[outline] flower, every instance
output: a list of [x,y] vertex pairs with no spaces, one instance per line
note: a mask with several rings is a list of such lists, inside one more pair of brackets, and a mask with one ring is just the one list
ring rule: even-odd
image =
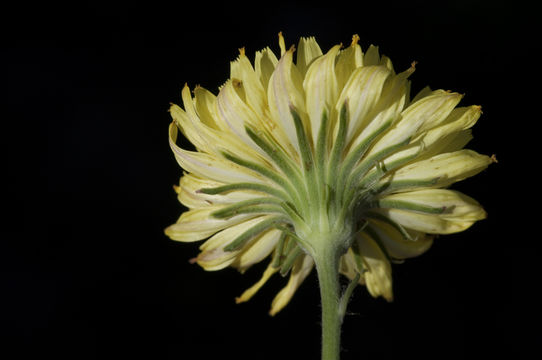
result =
[[[197,85],[192,93],[186,84],[182,92],[183,108],[171,105],[170,145],[178,162],[185,171],[176,189],[180,202],[189,209],[165,232],[171,239],[186,242],[205,240],[195,261],[206,270],[218,270],[231,266],[242,272],[269,257],[270,262],[261,279],[237,298],[237,302],[248,301],[276,272],[290,279],[272,302],[271,314],[276,314],[289,302],[296,290],[311,271],[319,254],[328,251],[338,254],[341,273],[364,284],[372,296],[393,300],[391,263],[419,255],[430,249],[435,235],[464,231],[487,214],[474,199],[448,188],[454,183],[479,173],[496,159],[463,148],[472,137],[470,129],[482,114],[479,106],[456,107],[463,96],[454,92],[425,88],[410,100],[410,76],[415,70],[415,63],[403,72],[396,73],[389,58],[380,55],[378,47],[372,45],[363,54],[356,34],[348,48],[336,45],[324,55],[314,38],[301,38],[297,48],[286,49],[284,39],[279,33],[280,60],[269,47],[257,52],[253,65],[241,48],[239,58],[232,62],[230,78],[220,88],[218,96]],[[177,146],[178,129],[195,147],[197,151],[188,151]]]

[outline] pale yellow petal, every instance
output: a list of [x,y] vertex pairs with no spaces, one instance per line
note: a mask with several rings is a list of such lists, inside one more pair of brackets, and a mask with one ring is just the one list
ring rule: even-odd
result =
[[472,130],[467,128],[466,130],[459,131],[448,135],[440,140],[441,146],[438,150],[439,153],[445,153],[458,151],[462,149],[473,139]]
[[336,65],[335,67],[336,71],[337,80],[339,91],[341,91],[347,81],[354,70],[363,65],[363,54],[360,46],[358,44],[359,38],[358,34],[353,36],[352,44],[347,48],[341,51],[338,55]]
[[[476,220],[449,219],[431,214],[424,214],[395,209],[385,209],[383,212],[393,220],[401,224],[406,227],[419,231],[426,232],[430,234],[448,234],[460,232],[465,230],[472,226]],[[482,219],[484,215],[479,215],[480,219]]]
[[[226,151],[239,157],[247,158],[254,162],[262,162],[262,157],[252,148],[244,142],[240,141],[237,135],[220,119],[213,123],[208,117],[216,116],[216,100],[212,94],[200,87],[195,90],[199,95],[201,113],[207,118],[204,122],[197,109],[198,102],[191,97],[189,89],[186,85],[183,91],[183,99],[185,107],[190,110],[186,112],[176,105],[171,105],[170,112],[176,124],[180,127],[184,134],[196,147],[200,151],[220,157],[222,152]],[[213,104],[215,108],[210,108]]]
[[241,49],[241,53],[238,59],[231,63],[231,78],[240,80],[243,88],[246,104],[261,118],[263,118],[267,107],[267,98],[266,91],[252,65],[244,52],[244,49]]
[[391,265],[377,243],[366,234],[361,234],[357,240],[360,253],[364,264],[367,268],[363,275],[364,277],[366,286],[370,294],[374,297],[382,296],[388,301],[393,301],[392,276],[392,272]]
[[204,151],[206,148],[206,144],[204,144],[199,135],[199,133],[194,128],[193,124],[188,117],[185,111],[176,104],[171,104],[169,111],[171,116],[173,120],[184,136],[187,139],[198,149]]
[[364,56],[364,66],[369,66],[380,65],[380,60],[379,47],[371,44],[368,49]]
[[276,67],[278,60],[275,55],[269,47],[268,47],[260,51],[256,52],[255,61],[255,70],[256,74],[259,78],[265,91],[267,91],[270,78]]
[[410,102],[410,104],[412,104],[427,96],[431,95],[433,92],[433,90],[428,86],[426,86],[420,90],[414,97]]
[[397,222],[407,228],[431,234],[446,234],[453,233],[465,230],[477,221],[484,219],[486,217],[486,213],[476,200],[456,191],[445,189],[426,189],[421,190],[389,195],[385,196],[385,199],[390,200],[402,201],[437,208],[441,207],[445,209],[441,214],[431,213],[431,214],[413,210],[399,209],[391,208],[378,210],[391,219]]
[[314,60],[319,57],[323,55],[323,53],[319,46],[314,37],[307,37],[309,38],[302,37],[299,42],[297,50],[296,65],[301,75],[305,76],[309,67]]
[[228,130],[227,126],[222,122],[218,121],[218,116],[216,112],[216,96],[208,90],[200,86],[196,86],[194,90],[194,104],[198,115],[202,123],[213,129],[219,130]]
[[226,184],[205,178],[201,178],[191,174],[187,174],[181,177],[180,184],[178,188],[178,197],[180,202],[187,207],[191,209],[194,208],[207,207],[213,205],[230,204],[245,200],[262,196],[262,193],[256,191],[246,190],[241,190],[231,191],[221,194],[206,194],[198,190],[218,187]]
[[262,116],[262,123],[264,127],[276,141],[278,143],[288,151],[293,151],[293,147],[288,148],[286,144],[289,144],[289,139],[282,128],[280,123],[275,120],[271,115],[268,103],[268,96],[267,92],[270,87],[270,80],[275,69],[278,64],[278,60],[270,48],[268,47],[260,51],[256,52],[255,65],[255,72],[261,83],[264,90],[264,95],[265,107]]
[[397,75],[391,75],[385,80],[380,98],[371,111],[367,116],[369,121],[358,136],[355,136],[350,147],[352,149],[365,140],[385,123],[389,121],[394,123],[399,119],[408,97],[409,85],[408,78],[414,71],[414,65],[412,67]]
[[215,204],[206,198],[206,194],[201,194],[197,192],[201,188],[206,186],[209,182],[213,184],[213,186],[207,186],[210,187],[216,187],[217,182],[212,181],[208,180],[208,181],[201,179],[201,182],[205,182],[202,187],[199,187],[200,183],[200,179],[192,174],[186,174],[181,177],[179,185],[174,187],[178,195],[178,201],[185,206],[190,209],[201,208],[210,206]]
[[[175,123],[185,137],[187,139],[195,146],[198,151],[216,156],[219,156],[219,151],[229,147],[224,147],[229,134],[228,133],[220,132],[220,136],[217,136],[217,130],[208,127],[201,122],[199,118],[189,117],[185,111],[175,104],[172,104],[169,111]],[[213,139],[213,142],[208,140]],[[235,145],[233,150],[235,150]]]
[[174,240],[185,242],[191,242],[205,239],[219,231],[230,226],[237,224],[255,216],[251,214],[243,214],[234,216],[227,219],[216,219],[210,214],[222,208],[224,206],[208,206],[210,207],[193,209],[185,212],[180,216],[176,223],[166,228],[165,232],[167,236]]
[[395,259],[403,259],[415,257],[420,255],[427,251],[431,246],[433,242],[433,237],[424,233],[410,230],[408,233],[412,240],[406,239],[399,231],[388,224],[377,220],[372,220],[370,221],[387,251],[390,256]]
[[[423,141],[425,147],[423,155],[426,158],[445,152],[445,149],[449,149],[450,144],[457,150],[462,149],[456,144],[463,143],[463,147],[470,139],[464,136],[469,133],[463,133],[463,131],[473,126],[479,118],[481,114],[481,108],[478,106],[471,106],[469,107],[462,107],[454,109],[447,118],[441,125],[431,129],[419,136],[415,141]],[[457,134],[462,131],[462,135]]]
[[293,53],[293,49],[289,49],[281,58],[269,82],[268,97],[268,101],[270,109],[270,113],[274,122],[279,125],[282,131],[286,136],[288,140],[288,144],[281,144],[293,157],[299,157],[299,146],[294,123],[291,112],[291,106],[295,107],[307,128],[308,119],[305,110],[305,96],[302,84],[302,78],[292,61]]
[[314,60],[307,71],[303,85],[305,91],[307,112],[310,119],[310,124],[313,142],[315,145],[319,133],[324,111],[331,117],[330,110],[333,109],[338,97],[338,85],[335,70],[335,61],[341,46],[336,45],[324,55]]
[[279,267],[273,267],[271,263],[266,269],[263,274],[259,281],[251,287],[243,292],[243,294],[235,299],[237,304],[250,300],[260,289],[269,279],[269,278],[279,270]]
[[475,175],[483,170],[494,161],[491,157],[479,154],[471,150],[465,149],[458,151],[436,155],[428,159],[414,162],[398,170],[389,177],[384,178],[382,182],[393,181],[428,181],[435,180],[433,187],[445,187],[462,180]]
[[412,104],[403,111],[400,119],[393,128],[388,131],[375,145],[369,154],[373,154],[383,149],[400,143],[408,139],[413,139],[417,135],[422,133],[441,124],[448,116],[453,109],[461,99],[462,95],[455,93],[450,93],[443,91],[435,91],[432,95],[427,96]]
[[402,114],[404,126],[417,124],[421,124],[419,131],[422,132],[438,126],[445,122],[448,117],[463,97],[463,95],[458,93],[443,91],[435,91],[434,94],[426,97],[406,109]]
[[271,229],[257,237],[253,242],[244,247],[242,252],[237,257],[232,266],[243,272],[253,265],[258,263],[271,254],[275,247],[281,235],[281,231],[275,229]]
[[[183,134],[198,150],[209,153],[213,153],[214,151],[213,147],[207,142],[205,140],[200,131],[201,123],[193,107],[192,99],[189,95],[190,91],[187,85],[182,90],[186,112],[175,104],[171,104],[169,111],[172,118]],[[188,93],[188,98],[186,98],[186,93]]]
[[339,265],[339,272],[348,278],[348,279],[353,280],[357,274],[361,274],[359,281],[361,284],[365,284],[365,280],[363,274],[362,276],[363,271],[362,270],[356,261],[354,251],[350,247],[347,252],[343,255],[341,257]]
[[260,216],[255,218],[249,219],[235,225],[227,228],[217,233],[200,246],[201,253],[197,256],[197,263],[206,270],[211,271],[222,269],[234,263],[241,252],[242,252],[246,249],[250,248],[252,243],[257,242],[261,236],[257,236],[251,239],[239,249],[232,251],[225,251],[224,248],[246,231],[257,225],[263,221],[267,220],[270,216]]
[[263,177],[256,173],[225,159],[210,155],[205,153],[188,151],[180,148],[175,144],[177,136],[177,128],[174,124],[170,124],[170,146],[174,153],[176,159],[182,168],[197,175],[197,176],[226,183],[247,182],[268,183]]
[[347,143],[364,129],[371,119],[370,114],[375,107],[379,100],[382,92],[384,83],[390,74],[389,70],[381,66],[364,66],[358,68],[354,71],[344,87],[337,102],[337,109],[339,112],[346,100],[348,107],[349,121],[347,135]]
[[311,257],[307,255],[301,255],[296,261],[293,267],[287,284],[277,295],[274,299],[271,306],[270,315],[273,316],[283,309],[289,302],[298,288],[304,280],[310,273],[313,267],[314,263]]
[[390,58],[384,55],[382,55],[379,65],[386,67],[391,73],[395,75],[395,73],[392,62]]
[[[196,148],[200,149],[208,153],[217,153],[217,150],[213,142],[209,142],[209,133],[216,124],[216,119],[211,120],[207,118],[209,124],[202,122],[195,105],[195,101],[192,97],[189,87],[185,85],[182,91],[182,97],[184,108],[191,125],[192,137],[188,139],[196,145]],[[194,143],[191,139],[194,138],[199,142]],[[176,109],[174,105],[171,109]]]
[[394,162],[399,162],[403,163],[409,159],[413,159],[414,158],[421,153],[424,148],[424,144],[420,142],[407,145],[404,149],[397,152],[389,156],[385,159],[382,162],[384,168],[390,168]]
[[263,158],[268,158],[268,156],[248,135],[246,131],[246,126],[250,126],[254,129],[258,129],[262,127],[261,116],[258,116],[245,102],[246,92],[244,87],[244,83],[236,79],[229,79],[221,89],[217,98],[217,112],[220,119],[228,125],[233,133],[254,152],[259,154]]

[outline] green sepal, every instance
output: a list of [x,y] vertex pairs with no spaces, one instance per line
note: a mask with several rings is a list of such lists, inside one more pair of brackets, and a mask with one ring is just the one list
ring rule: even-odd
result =
[[306,242],[305,242],[293,231],[287,227],[279,224],[279,225],[274,226],[278,229],[282,231],[287,234],[287,235],[290,239],[287,246],[287,250],[285,252],[289,252],[289,247],[292,246],[291,244],[296,242],[304,246],[306,245]]
[[371,169],[388,156],[394,153],[410,142],[410,137],[401,142],[383,149],[372,156],[361,161],[361,163],[354,168],[351,173],[346,184],[346,189],[352,189],[349,191],[345,191],[343,194],[343,201],[352,196],[354,192],[358,191],[360,181]]
[[270,157],[281,171],[289,178],[295,177],[298,182],[301,181],[301,175],[297,169],[295,165],[291,160],[279,147],[272,144],[264,139],[260,136],[248,126],[245,126],[245,130],[250,138]]
[[280,275],[284,277],[285,276],[286,276],[291,269],[296,260],[303,252],[301,248],[294,242],[292,240],[292,243],[294,243],[294,247],[288,252],[286,257],[282,263],[281,266],[280,271]]
[[[307,198],[305,183],[303,177],[298,168],[298,164],[293,161],[274,140],[265,133],[262,134],[267,138],[265,139],[256,132],[252,130],[249,126],[245,126],[245,129],[250,138],[270,157],[285,176],[289,184],[286,191],[292,192],[292,191],[296,192],[295,197],[297,199],[303,199]],[[306,203],[306,201],[300,200],[300,204]]]
[[367,137],[353,149],[349,153],[345,159],[343,165],[341,169],[341,175],[345,176],[350,173],[355,166],[358,161],[364,156],[367,150],[371,145],[375,139],[391,126],[393,120],[388,120]]
[[[256,208],[260,205],[269,204],[275,205],[279,205],[282,201],[275,198],[264,197],[262,198],[257,198],[240,201],[213,212],[210,215],[216,218],[228,218],[239,214],[251,212],[256,212],[250,209]],[[273,212],[283,212],[281,207],[269,207],[276,210]]]
[[282,216],[275,216],[267,219],[255,225],[244,232],[235,239],[228,245],[224,247],[224,251],[234,251],[238,249],[244,245],[248,241],[254,237],[271,228],[275,227],[277,224],[286,222],[289,220]]
[[363,229],[365,233],[370,236],[370,238],[374,241],[390,263],[395,261],[394,260],[390,255],[382,240],[376,230],[370,225]]
[[356,229],[355,235],[356,234],[361,233],[369,224],[370,223],[366,220],[364,220],[362,225],[357,228]]
[[277,225],[276,228],[282,232],[279,241],[275,250],[273,266],[275,268],[282,268],[283,264],[287,257],[290,252],[297,246],[297,241],[293,238],[296,236],[287,226]]
[[280,205],[290,218],[292,222],[295,226],[302,227],[306,230],[307,229],[307,225],[306,225],[304,220],[303,219],[299,214],[297,210],[291,203],[287,202],[281,202]]
[[287,226],[284,230],[283,228],[284,233],[287,234],[287,240],[288,240],[285,244],[282,255],[282,260],[284,260],[288,253],[290,253],[295,246],[297,245],[296,241],[297,235],[291,231]]
[[426,188],[431,187],[438,183],[443,177],[436,177],[428,180],[393,180],[393,178],[386,182],[380,185],[379,188],[378,193],[382,194],[386,194],[394,192],[401,190],[410,190],[418,188]]
[[239,165],[254,171],[266,177],[279,185],[284,187],[285,183],[285,179],[275,172],[259,164],[249,161],[240,158],[234,155],[230,154],[226,152],[222,152],[222,154],[226,159],[235,163]]
[[295,189],[289,181],[274,171],[266,167],[256,163],[239,158],[229,153],[223,152],[223,156],[227,159],[241,166],[245,167],[258,173],[266,177],[280,186],[286,191],[290,198],[292,200],[297,203],[301,202],[298,191]]
[[426,205],[414,203],[408,201],[388,199],[384,198],[375,201],[374,207],[385,208],[391,208],[396,209],[413,211],[430,214],[443,214],[446,210],[450,210],[445,206],[441,206],[437,207]]
[[[363,274],[368,271],[368,267],[367,266],[364,262],[360,254],[360,250],[359,246],[358,241],[353,241],[351,246],[352,250],[352,252],[356,265],[358,268],[358,273]],[[366,224],[368,224],[367,221]]]
[[307,172],[311,170],[313,166],[313,159],[312,152],[303,123],[295,107],[290,103],[290,112],[292,116],[295,128],[300,152],[301,158],[305,172]]
[[325,108],[322,114],[322,119],[321,124],[318,135],[316,146],[316,156],[315,154],[316,162],[316,166],[318,170],[318,178],[320,181],[320,189],[324,188],[325,176],[324,171],[327,149],[327,138],[329,123],[329,117],[327,111]]
[[196,191],[196,193],[201,193],[205,194],[214,195],[226,193],[233,191],[244,190],[252,190],[262,192],[276,197],[285,201],[289,198],[287,194],[281,190],[272,187],[264,184],[252,183],[247,182],[245,183],[237,183],[220,186],[212,188],[202,188]]
[[404,259],[399,259],[392,257],[389,253],[380,236],[375,229],[370,226],[367,229],[366,233],[373,239],[379,248],[383,253],[388,261],[391,263],[396,264],[400,264],[404,262]]
[[336,171],[339,167],[341,155],[344,150],[345,146],[346,135],[348,126],[349,119],[348,106],[347,107],[348,102],[346,99],[340,110],[339,119],[339,127],[337,133],[331,152],[330,159],[328,165],[328,170],[326,175],[328,184],[330,184],[333,189],[337,179]]
[[[376,138],[391,126],[392,120],[390,119],[384,123],[372,133],[368,136],[352,150],[348,154],[343,162],[338,175],[338,184],[337,189],[342,189],[347,188],[351,184],[350,180],[352,176],[361,165],[368,162],[371,166],[378,160],[375,156],[371,159],[362,160],[361,164],[356,167],[356,163],[361,160]],[[344,191],[343,195],[347,193],[349,191]],[[340,199],[344,201],[344,196]]]
[[359,179],[363,178],[371,168],[375,166],[384,159],[388,156],[394,153],[404,146],[410,143],[410,137],[402,142],[388,147],[383,149],[372,156],[366,159],[362,160],[360,164],[353,169],[350,179],[351,179],[350,183],[354,183],[355,184],[359,182],[358,178]]
[[382,159],[378,160],[376,164],[376,170],[368,173],[361,181],[359,187],[363,188],[368,187],[372,187],[383,177],[388,173],[406,164],[417,157],[420,153],[421,149],[415,153],[405,157],[397,159],[386,165]]
[[286,232],[282,231],[276,246],[275,246],[272,263],[271,266],[276,269],[280,267],[283,259],[283,253],[287,239],[288,236],[287,236]]
[[218,213],[216,214],[211,214],[214,218],[221,219],[227,219],[234,216],[242,214],[258,214],[262,215],[267,214],[281,214],[285,215],[281,207],[276,206],[272,205],[250,205],[252,206],[243,207],[235,209],[231,211]]

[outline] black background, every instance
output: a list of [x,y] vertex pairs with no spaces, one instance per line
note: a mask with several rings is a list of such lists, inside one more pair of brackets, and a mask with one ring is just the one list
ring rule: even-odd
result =
[[211,359],[221,357],[240,359],[318,359],[320,346],[319,299],[315,273],[308,278],[285,309],[273,318],[267,314],[272,299],[287,280],[273,277],[251,302],[237,306],[233,299],[258,279],[265,263],[241,275],[230,269],[209,274],[187,260],[196,255],[198,245],[172,242],[162,233],[182,212],[172,188],[182,173],[168,147],[169,102],[179,103],[182,84],[201,85],[214,92],[228,77],[230,63],[243,45],[249,55],[268,45],[278,54],[277,33],[282,30],[288,47],[302,36],[315,35],[324,52],[336,43],[348,44],[356,32],[364,51],[372,42],[391,58],[397,71],[406,69],[414,59],[419,63],[412,79],[413,92],[427,85],[466,93],[462,105],[481,104],[484,112],[469,147],[481,153],[496,154],[500,162],[479,175],[454,187],[480,200],[490,216],[464,233],[441,237],[426,255],[394,266],[394,303],[371,298],[364,287],[356,289],[343,329],[343,359],[407,357],[458,358],[507,354],[519,359],[540,342],[537,243],[540,239],[535,218],[538,194],[536,186],[538,106],[539,63],[536,12],[518,2],[488,1],[427,2],[411,0],[381,4],[361,2],[322,7],[272,2],[214,4],[210,2],[153,4],[80,2],[76,6],[41,6],[23,3],[17,10],[5,10],[2,16],[3,107],[2,134],[4,191],[0,289],[3,351],[16,351],[10,358],[53,355],[57,358],[91,359],[143,357],[157,359]]

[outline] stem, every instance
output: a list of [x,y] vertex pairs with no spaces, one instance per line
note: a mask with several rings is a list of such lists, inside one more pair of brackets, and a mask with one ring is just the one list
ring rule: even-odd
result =
[[340,292],[338,267],[339,263],[339,257],[333,252],[320,252],[314,259],[318,275],[321,296],[322,308],[322,360],[340,360],[340,331],[343,319],[344,312],[340,310]]

